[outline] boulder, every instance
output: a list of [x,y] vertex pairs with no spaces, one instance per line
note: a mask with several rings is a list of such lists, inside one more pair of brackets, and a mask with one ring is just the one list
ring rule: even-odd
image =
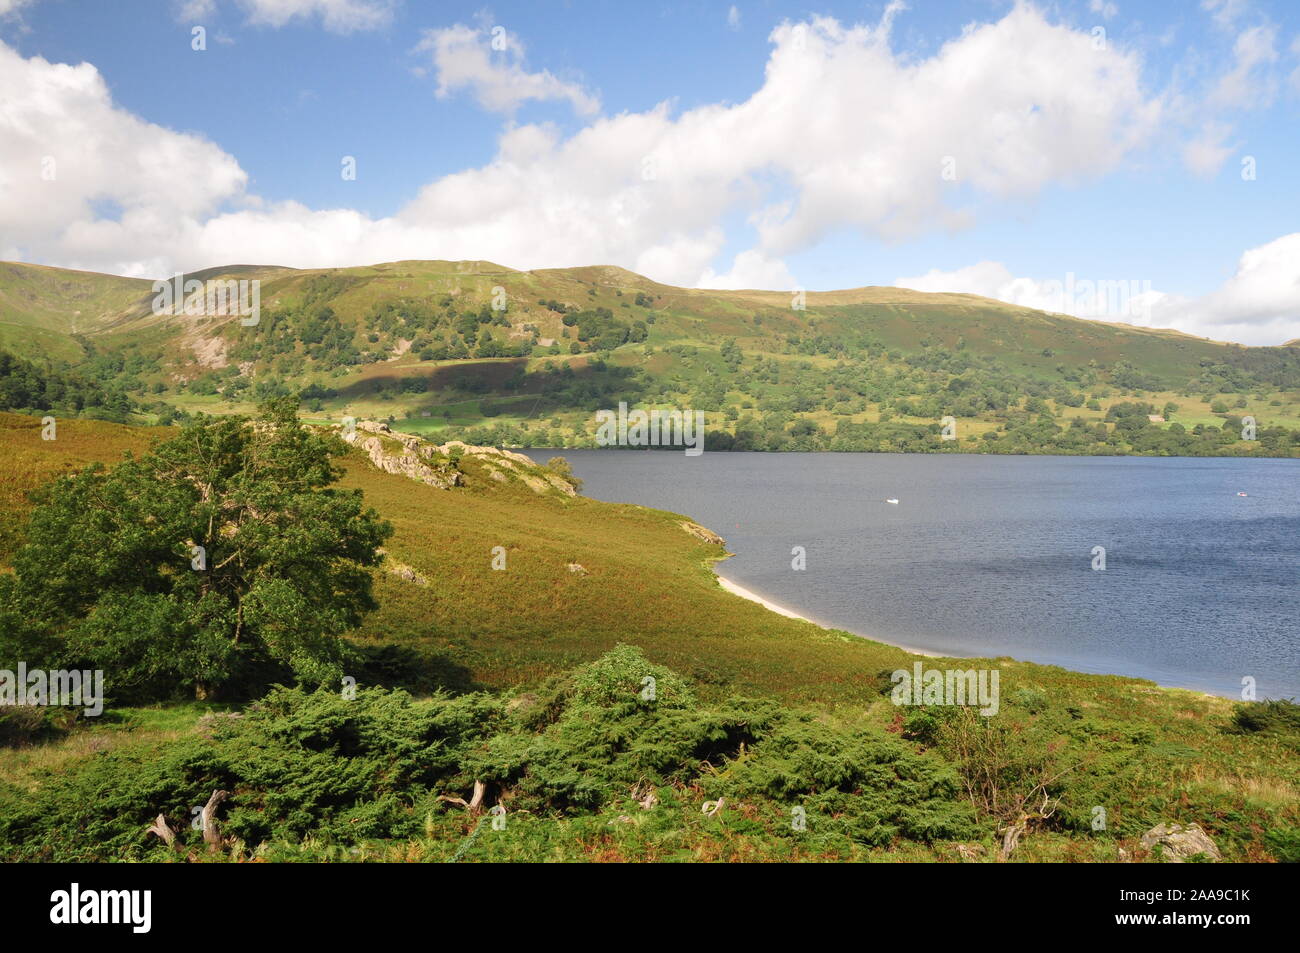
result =
[[1203,854],[1211,861],[1222,861],[1222,856],[1217,846],[1199,825],[1184,825],[1161,823],[1141,836],[1140,846],[1144,849],[1153,850],[1157,844],[1161,846],[1162,859],[1166,862],[1181,863],[1198,854]]

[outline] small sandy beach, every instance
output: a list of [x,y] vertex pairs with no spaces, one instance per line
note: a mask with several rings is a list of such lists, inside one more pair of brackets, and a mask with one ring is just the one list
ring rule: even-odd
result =
[[[733,594],[759,604],[769,610],[783,616],[807,622],[822,628],[839,628],[825,625],[778,604],[718,574],[718,580],[722,588]],[[872,635],[854,632],[853,634],[884,644],[892,645],[909,653],[927,657],[957,657],[884,640]]]

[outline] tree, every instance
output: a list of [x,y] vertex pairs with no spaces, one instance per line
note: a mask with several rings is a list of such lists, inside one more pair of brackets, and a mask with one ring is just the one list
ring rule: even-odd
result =
[[25,621],[18,650],[38,650],[53,664],[104,669],[110,690],[115,696],[165,697],[183,686],[202,699],[241,684],[289,675],[317,685],[340,677],[347,648],[338,637],[374,608],[369,569],[383,558],[378,548],[393,530],[362,501],[361,491],[333,488],[341,474],[331,459],[346,448],[337,438],[309,431],[296,420],[296,397],[267,401],[258,419],[200,417],[141,459],[128,458],[109,472],[98,464],[39,490],[26,544],[14,558],[15,579],[0,590],[0,626],[6,612]]

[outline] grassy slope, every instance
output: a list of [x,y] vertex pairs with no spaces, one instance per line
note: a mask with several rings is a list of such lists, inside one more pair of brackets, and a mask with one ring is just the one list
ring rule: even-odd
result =
[[[687,390],[720,372],[719,346],[733,339],[747,354],[830,368],[832,357],[784,354],[784,336],[818,334],[851,342],[866,332],[885,347],[909,355],[921,351],[921,342],[995,358],[1012,372],[1043,380],[1062,381],[1061,366],[1074,373],[1126,361],[1142,373],[1170,382],[1170,388],[1143,395],[1160,407],[1169,399],[1180,405],[1179,423],[1220,423],[1196,388],[1177,393],[1207,365],[1260,366],[1287,352],[1277,348],[1245,348],[1176,333],[1047,314],[972,295],[928,294],[885,286],[807,293],[807,311],[793,311],[789,292],[692,290],[662,285],[620,268],[602,266],[522,272],[489,262],[402,261],[354,268],[310,270],[241,266],[209,269],[198,277],[261,277],[264,312],[295,304],[324,276],[339,281],[327,301],[340,318],[355,327],[359,347],[369,347],[367,317],[380,302],[434,300],[450,294],[460,309],[486,303],[498,285],[508,293],[513,329],[535,325],[543,338],[560,340],[564,354],[506,361],[422,362],[394,336],[383,335],[378,345],[389,356],[383,361],[324,375],[309,367],[288,381],[300,385],[319,379],[341,393],[322,408],[334,417],[413,414],[426,430],[485,422],[481,401],[452,393],[381,397],[378,389],[411,375],[428,376],[437,387],[451,383],[460,372],[508,377],[514,369],[568,364],[581,371],[588,358],[566,353],[574,332],[537,300],[554,300],[579,308],[607,307],[624,322],[656,316],[647,345],[659,352],[647,359],[642,345],[625,345],[614,352],[614,363],[643,369],[657,386],[681,381]],[[0,346],[30,357],[53,356],[74,360],[82,350],[70,334],[74,325],[103,348],[132,347],[160,355],[163,370],[146,381],[167,386],[165,398],[187,409],[243,411],[246,405],[174,391],[176,385],[222,365],[212,350],[214,335],[233,345],[247,331],[224,319],[152,317],[146,281],[5,263],[0,266]],[[583,430],[591,414],[585,409],[550,406],[527,394],[505,405],[496,421],[512,424],[539,415],[561,417],[565,425]],[[1300,425],[1300,392],[1282,391],[1249,402],[1261,424]],[[1061,418],[1101,419],[1102,414],[1059,405]],[[974,436],[994,425],[992,419],[963,421],[963,431]],[[698,358],[665,354],[661,349],[680,345],[700,348]],[[269,364],[248,369],[257,380],[276,373]],[[654,297],[651,308],[632,304],[639,291]],[[825,427],[837,416],[825,411],[814,416]],[[875,409],[851,416],[857,421],[877,419]]]
[[[684,532],[679,516],[637,507],[536,493],[486,480],[475,463],[465,460],[469,487],[446,492],[376,471],[356,453],[347,462],[346,485],[358,487],[397,528],[388,548],[394,558],[415,567],[431,581],[426,588],[384,574],[376,589],[383,608],[366,623],[358,638],[401,642],[440,654],[456,687],[507,688],[591,659],[621,640],[641,646],[649,658],[698,679],[704,696],[744,691],[822,706],[837,717],[893,724],[900,712],[870,688],[875,673],[914,661],[902,650],[776,615],[718,588],[708,567],[723,551]],[[1023,690],[1041,694],[1055,707],[1076,707],[1087,741],[1060,739],[1079,748],[1080,772],[1095,776],[1094,790],[1103,791],[1112,829],[1130,836],[1164,819],[1196,820],[1214,835],[1230,860],[1268,859],[1261,837],[1274,826],[1300,826],[1294,753],[1277,740],[1224,734],[1230,702],[1127,678],[1088,675],[1004,659],[991,662],[963,660],[960,668],[1000,665],[1004,700]],[[0,454],[45,462],[19,469],[6,486],[8,509],[23,488],[75,461],[114,460],[124,449],[138,450],[159,433],[93,422],[62,423],[57,451],[39,442],[39,430],[29,418],[1,415]],[[199,710],[190,704],[165,715],[132,710],[40,752],[0,750],[0,774],[37,784],[33,769],[115,746],[149,744],[192,726]],[[596,820],[565,825],[562,833],[540,825],[512,848],[557,857],[608,859],[658,856],[640,829],[612,832]],[[680,822],[699,832],[698,857],[771,856],[772,844],[717,827],[701,828],[696,805],[682,806]],[[1105,859],[1114,857],[1114,843],[1045,832],[1028,839],[1017,856],[1026,859]],[[506,572],[490,569],[491,547],[501,545],[509,552]],[[395,845],[385,856],[429,850]],[[1096,794],[1069,809],[1086,815]],[[583,565],[587,575],[569,572],[571,561]]]
[[0,263],[0,345],[26,357],[52,356],[72,360],[81,356],[82,351],[71,336],[78,333],[91,334],[105,329],[124,315],[147,306],[151,281],[16,263]]

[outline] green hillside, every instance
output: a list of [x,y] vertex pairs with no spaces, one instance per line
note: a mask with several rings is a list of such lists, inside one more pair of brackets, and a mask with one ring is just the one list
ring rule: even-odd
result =
[[[1179,334],[1038,312],[975,296],[879,287],[809,293],[799,309],[788,291],[703,291],[662,285],[620,268],[603,266],[523,272],[488,262],[407,261],[344,269],[303,270],[245,265],[210,269],[187,278],[260,281],[261,320],[250,328],[229,313],[154,316],[147,282],[17,264],[0,265],[0,346],[57,374],[74,374],[124,395],[133,408],[120,419],[146,421],[192,412],[246,412],[266,397],[300,392],[308,415],[323,422],[350,416],[392,419],[410,432],[516,446],[594,446],[594,411],[626,401],[632,407],[687,408],[706,412],[711,449],[1294,455],[1300,444],[1300,347],[1242,347]],[[1244,416],[1255,417],[1258,440],[1241,440]],[[942,440],[940,420],[953,416],[956,440]],[[60,409],[8,403],[11,410]]]
[[[485,449],[424,446],[372,428],[343,458],[343,489],[355,489],[394,526],[374,590],[380,607],[349,635],[360,692],[354,701],[335,691],[276,691],[257,704],[185,701],[180,686],[154,704],[114,700],[102,718],[24,725],[16,714],[0,718],[0,856],[7,860],[211,859],[308,860],[995,860],[1018,829],[1010,859],[1048,861],[1158,860],[1161,849],[1141,844],[1141,835],[1163,821],[1201,825],[1228,861],[1295,860],[1300,850],[1294,705],[1247,705],[1122,677],[1085,675],[1006,659],[945,662],[780,616],[720,589],[709,567],[725,550],[685,516],[572,496],[559,473]],[[2,488],[12,542],[22,539],[32,512],[24,492],[85,463],[141,454],[177,432],[71,420],[47,443],[36,419],[0,414],[0,453],[21,461]],[[890,701],[888,672],[920,662],[1000,671],[1002,712],[986,720],[965,709],[901,709]],[[187,821],[217,787],[231,793],[219,816],[229,841],[209,854]],[[398,457],[409,450],[439,474],[460,474],[448,488],[376,467],[373,452]],[[160,813],[178,833],[179,849],[168,848],[147,830]],[[488,805],[507,811],[509,837],[486,826]],[[637,701],[648,672],[657,682],[655,704]],[[485,795],[477,810],[463,807],[480,783]],[[504,571],[492,567],[497,546],[507,553]],[[790,821],[795,806],[805,812],[804,830]]]

